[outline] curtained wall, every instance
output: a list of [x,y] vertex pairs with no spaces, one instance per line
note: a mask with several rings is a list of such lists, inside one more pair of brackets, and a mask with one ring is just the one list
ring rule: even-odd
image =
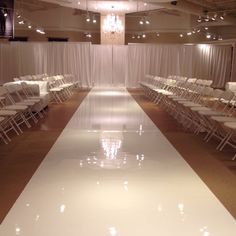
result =
[[46,73],[50,75],[59,74],[73,74],[77,80],[79,80],[82,86],[113,86],[138,87],[145,74],[151,74],[166,77],[169,75],[179,75],[189,77],[196,77],[200,79],[212,79],[214,87],[223,87],[226,81],[230,81],[230,77],[232,54],[232,46],[200,45],[162,45],[140,44],[120,45],[92,45],[89,43],[37,43],[11,42],[13,43],[0,44],[0,83],[10,81],[15,77],[31,74],[37,74]]
[[137,84],[143,79],[143,75],[148,73],[165,77],[169,75],[177,75],[189,77],[195,77],[199,79],[208,79],[213,80],[213,87],[224,87],[225,82],[230,81],[230,76],[232,56],[232,47],[230,46],[202,45],[204,44],[196,45],[150,45],[130,44],[128,50],[128,57],[129,79],[134,87]]

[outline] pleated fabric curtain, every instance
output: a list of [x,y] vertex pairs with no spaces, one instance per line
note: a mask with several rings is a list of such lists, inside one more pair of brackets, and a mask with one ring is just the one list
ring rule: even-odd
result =
[[53,43],[14,42],[0,45],[0,83],[11,81],[15,77],[31,74],[37,74],[46,73],[50,75],[63,74],[73,74],[83,87],[102,86],[139,87],[139,83],[144,79],[145,74],[151,74],[164,77],[171,75],[177,75],[202,79],[213,79],[213,87],[224,87],[225,83],[231,80],[230,75],[232,60],[232,49],[231,45],[198,45],[162,44],[158,45],[150,44],[108,45],[92,45],[89,43]]
[[29,43],[31,42],[24,43],[13,42],[9,44],[0,44],[0,52],[1,78],[0,82],[3,83],[7,81],[11,81],[15,77],[23,76],[24,75],[41,74],[46,73],[50,75],[65,74],[73,74],[77,80],[81,82],[85,86],[90,87],[92,86],[91,75],[91,58],[90,51],[91,43]]
[[137,86],[138,83],[143,80],[145,74],[149,74],[167,77],[170,75],[174,75],[185,76],[189,78],[208,79],[213,80],[213,87],[224,87],[225,83],[231,80],[230,76],[232,57],[232,47],[229,45],[225,46],[207,45],[203,44],[197,45],[150,45],[130,44],[128,50],[129,85],[133,87]]

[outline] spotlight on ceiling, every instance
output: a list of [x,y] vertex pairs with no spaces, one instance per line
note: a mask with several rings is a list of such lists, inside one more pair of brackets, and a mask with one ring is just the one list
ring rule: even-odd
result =
[[143,33],[142,36],[142,38],[146,38],[146,34]]
[[91,33],[85,33],[85,35],[87,38],[91,38],[92,37]]
[[150,24],[150,22],[147,18],[145,21],[146,24]]
[[224,20],[224,16],[223,15],[219,17],[221,18],[219,19]]
[[144,20],[142,19],[140,19],[139,24],[142,25],[144,24]]
[[211,39],[212,35],[211,37],[211,34],[207,34],[206,37],[207,39]]
[[192,32],[188,32],[187,35],[190,36],[192,35]]
[[44,35],[45,33],[43,29],[41,28],[37,28],[36,31],[37,33],[42,34]]
[[132,35],[132,39],[135,39],[135,35]]
[[156,33],[156,36],[159,37],[161,35],[158,33]]
[[88,12],[87,11],[86,18],[86,22],[90,22],[90,16]]
[[94,14],[93,16],[93,23],[95,24],[97,22]]
[[210,29],[208,27],[204,27],[205,31],[206,30]]
[[185,36],[182,34],[179,35],[181,39],[182,38]]
[[197,21],[197,22],[201,23],[202,21],[202,19],[200,15]]
[[223,40],[222,36],[218,36],[218,40],[221,41]]

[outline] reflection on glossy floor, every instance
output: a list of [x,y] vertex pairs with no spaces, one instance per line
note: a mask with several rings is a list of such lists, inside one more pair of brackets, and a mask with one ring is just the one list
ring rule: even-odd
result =
[[123,89],[104,90],[100,89],[93,89],[76,112],[19,198],[5,219],[0,227],[0,236],[20,235],[27,236],[63,236],[68,235],[91,236],[134,236],[155,235],[168,236],[173,235],[190,236],[236,236],[236,224],[233,218],[154,125],[128,93]]

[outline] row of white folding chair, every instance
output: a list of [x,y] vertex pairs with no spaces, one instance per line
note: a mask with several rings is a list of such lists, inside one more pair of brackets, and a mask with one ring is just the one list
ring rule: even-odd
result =
[[72,90],[74,85],[71,83],[66,83],[63,76],[61,75],[57,75],[59,76],[53,76],[44,78],[44,81],[48,81],[49,83],[49,91],[51,96],[51,100],[57,103],[61,103],[68,99],[73,93]]
[[[232,102],[235,98],[233,93],[228,91],[224,92],[219,90],[214,90],[206,86],[193,85],[187,89],[185,88],[183,94],[174,97],[172,92],[164,93],[156,90],[156,98],[154,101],[158,103],[161,101],[161,98],[169,98],[163,101],[163,102],[170,113],[173,115],[187,127],[195,126],[195,132],[197,133],[203,129],[208,131],[206,138],[207,140],[214,135],[212,133],[214,129],[214,134],[216,137],[216,126],[212,120],[212,115],[219,117],[220,116],[227,117],[233,114],[235,108],[232,106]],[[232,130],[231,133],[227,135],[225,132],[222,135],[218,136],[222,141],[217,149],[222,149],[224,145],[228,142],[229,144],[229,137],[226,141],[225,137],[232,136]],[[207,104],[207,101],[213,101],[215,106]],[[202,100],[204,104],[199,104]],[[183,89],[181,87],[180,91]]]
[[31,126],[28,120],[32,119],[36,124],[38,120],[37,115],[42,118],[43,114],[39,111],[33,111],[34,106],[41,102],[40,98],[34,97],[29,97],[26,92],[23,86],[17,84],[17,85],[5,87],[0,87],[1,104],[0,111],[0,129],[1,137],[6,144],[11,140],[8,134],[9,131],[14,130],[17,135],[23,132],[19,125],[25,124],[29,129]]
[[[214,105],[210,106],[203,106],[199,104],[186,102],[187,101],[176,101],[182,105],[182,113],[181,114],[184,121],[186,121],[185,126],[189,125],[191,126],[195,125],[197,129],[195,131],[197,134],[199,131],[206,130],[207,134],[205,138],[208,142],[213,135],[221,140],[221,141],[217,148],[221,151],[225,144],[225,137],[227,137],[227,132],[225,132],[225,129],[222,129],[220,123],[228,121],[234,121],[236,119],[228,116],[232,116],[235,110],[231,103],[231,101],[235,99],[235,95],[232,92],[226,91],[225,92],[217,90],[213,90],[213,97],[205,100],[206,101],[214,101]],[[181,109],[177,109],[177,110],[181,111]],[[176,107],[175,108],[176,113]]]

